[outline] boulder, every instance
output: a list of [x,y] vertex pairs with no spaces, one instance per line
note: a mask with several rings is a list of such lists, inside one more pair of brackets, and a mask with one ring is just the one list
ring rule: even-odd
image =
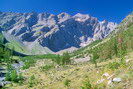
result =
[[0,88],[4,86],[4,83],[2,82],[0,82]]
[[116,82],[121,82],[123,80],[120,78],[113,78],[113,80],[111,81]]

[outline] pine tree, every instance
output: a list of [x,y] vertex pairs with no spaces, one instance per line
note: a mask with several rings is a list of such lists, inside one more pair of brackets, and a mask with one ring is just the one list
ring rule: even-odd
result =
[[96,69],[97,67],[97,59],[99,59],[99,54],[98,56],[97,52],[93,52],[93,56],[92,61],[95,65]]

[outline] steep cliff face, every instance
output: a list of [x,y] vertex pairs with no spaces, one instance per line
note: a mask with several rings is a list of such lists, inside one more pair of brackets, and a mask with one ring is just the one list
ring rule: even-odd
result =
[[[85,46],[92,42],[96,40],[102,39],[109,35],[110,33],[111,32],[116,28],[117,24],[112,22],[109,22],[105,20],[100,22],[97,18],[91,16],[86,14],[81,14],[79,13],[73,16],[70,15],[66,13],[62,13],[58,15],[55,15],[47,13],[34,13],[36,12],[30,13],[17,13],[1,12],[0,15],[0,30],[5,31],[6,31],[6,33],[10,34],[22,41],[23,43],[27,48],[27,49],[32,50],[36,44],[40,46],[39,48],[47,48],[54,52],[59,52],[57,51],[63,50],[68,48],[73,47],[77,48]],[[46,52],[41,52],[44,53]]]

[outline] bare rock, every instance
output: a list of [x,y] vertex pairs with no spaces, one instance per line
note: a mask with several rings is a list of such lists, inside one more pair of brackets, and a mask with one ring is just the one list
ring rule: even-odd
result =
[[98,84],[102,83],[105,79],[100,79],[102,80],[98,80],[97,83]]
[[113,80],[111,81],[116,82],[121,82],[123,80],[120,78],[113,78]]
[[109,74],[107,73],[105,73],[101,76],[109,77]]
[[[5,37],[9,42],[14,40],[20,43],[25,49],[29,54],[45,54],[54,52],[55,53],[66,49],[73,48],[79,48],[87,45],[96,40],[102,39],[106,37],[116,28],[117,24],[112,22],[109,22],[105,20],[103,21],[99,21],[98,19],[87,14],[81,14],[79,13],[73,16],[70,15],[66,13],[62,13],[58,15],[54,15],[49,13],[34,13],[36,12],[28,13],[21,13],[5,12],[1,12],[0,15],[0,22],[1,30],[4,31],[6,30],[6,32],[4,32],[9,34],[4,34]],[[35,52],[32,50],[36,50]]]

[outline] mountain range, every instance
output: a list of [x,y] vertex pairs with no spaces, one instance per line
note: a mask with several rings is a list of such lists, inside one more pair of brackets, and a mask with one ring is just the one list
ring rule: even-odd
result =
[[113,22],[109,22],[105,20],[103,21],[99,21],[98,19],[87,14],[83,14],[79,13],[73,16],[66,13],[62,13],[58,15],[54,15],[49,13],[38,13],[34,12],[28,13],[24,13],[4,12],[0,12],[0,29],[5,37],[10,43],[7,44],[8,46],[13,47],[18,51],[23,53],[30,54],[40,54],[55,53],[60,51],[70,49],[68,50],[73,50],[78,48],[83,47],[91,43],[96,40],[100,40],[105,38],[113,31],[114,31],[117,26],[117,24]]

